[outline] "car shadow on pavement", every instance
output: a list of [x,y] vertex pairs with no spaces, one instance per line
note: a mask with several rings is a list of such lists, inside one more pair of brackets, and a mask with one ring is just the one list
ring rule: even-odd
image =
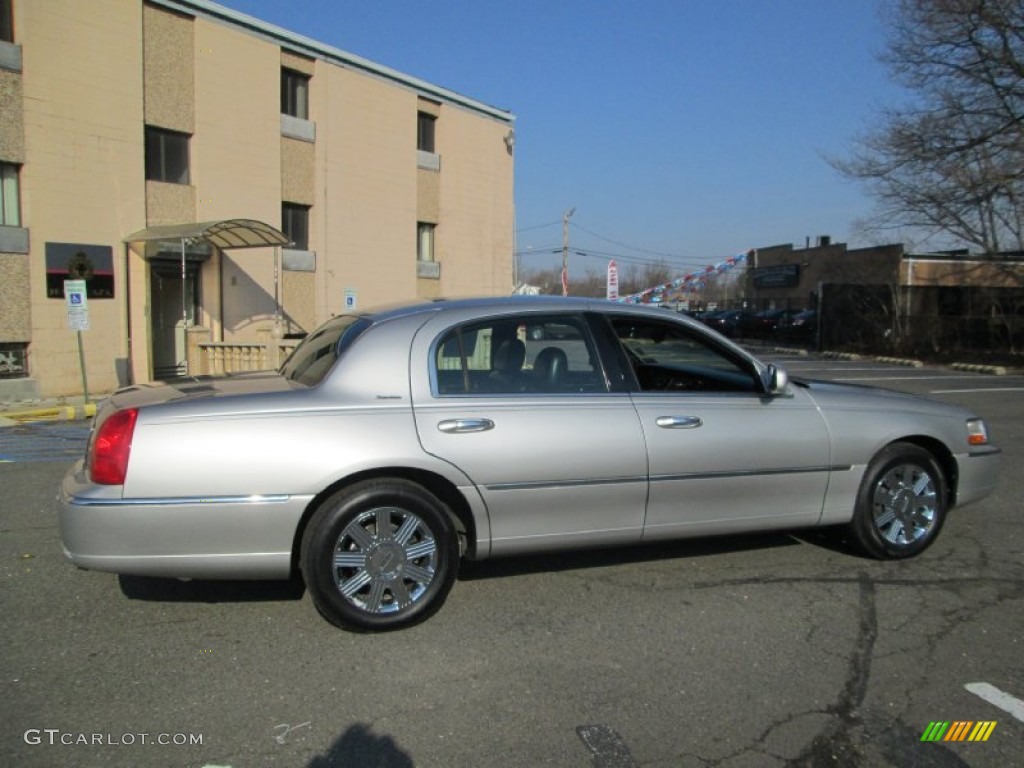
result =
[[837,526],[838,527],[817,528],[789,532],[791,536],[801,542],[825,549],[839,554],[862,559],[870,559],[857,545],[851,538],[845,527]]
[[[460,564],[458,580],[469,581],[550,572],[566,571],[676,559],[681,560],[748,551],[807,545],[854,557],[864,557],[839,529],[807,529],[767,533],[700,538],[603,549],[599,548],[504,557],[479,562],[465,561]],[[287,581],[237,580],[184,580],[141,576],[121,575],[117,578],[122,592],[129,599],[158,602],[185,602],[208,603],[298,601],[304,597],[306,587],[298,575]]]
[[219,580],[193,580],[187,581],[169,578],[120,575],[118,579],[122,593],[129,599],[160,602],[194,602],[201,603],[242,602],[270,602],[302,599],[305,591],[304,585],[300,579],[285,581]]
[[[713,555],[800,545],[806,540],[790,531],[766,534],[725,536],[633,545],[611,549],[590,549],[508,557],[476,562],[466,561],[461,564],[458,579],[466,581],[548,572],[553,572],[675,559],[681,560]],[[814,545],[818,542],[805,541]]]
[[401,749],[392,736],[375,734],[370,725],[358,723],[349,727],[342,735],[338,737],[327,752],[317,756],[307,763],[307,768],[362,768],[369,766],[376,768],[413,768],[414,762],[410,755]]

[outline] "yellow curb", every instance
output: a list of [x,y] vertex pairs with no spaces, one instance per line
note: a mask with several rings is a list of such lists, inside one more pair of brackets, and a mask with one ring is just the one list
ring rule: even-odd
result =
[[97,406],[94,402],[80,405],[59,406],[12,412],[0,413],[3,418],[18,422],[27,421],[67,421],[88,419],[96,415]]

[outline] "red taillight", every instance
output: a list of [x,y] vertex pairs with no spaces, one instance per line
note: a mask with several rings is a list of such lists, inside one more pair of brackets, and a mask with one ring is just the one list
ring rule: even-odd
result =
[[138,413],[136,408],[117,411],[107,418],[99,428],[94,440],[90,465],[90,476],[93,482],[99,484],[122,485],[125,479],[134,429]]

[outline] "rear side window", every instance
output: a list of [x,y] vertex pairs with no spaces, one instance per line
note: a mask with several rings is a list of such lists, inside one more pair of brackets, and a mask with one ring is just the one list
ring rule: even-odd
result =
[[344,352],[372,323],[372,318],[346,315],[330,320],[304,339],[283,364],[280,372],[287,379],[310,386],[320,383]]
[[599,367],[592,340],[582,316],[540,316],[532,315],[505,317],[471,323],[451,329],[438,342],[433,360],[435,389],[438,395],[553,393],[606,392],[605,378]]

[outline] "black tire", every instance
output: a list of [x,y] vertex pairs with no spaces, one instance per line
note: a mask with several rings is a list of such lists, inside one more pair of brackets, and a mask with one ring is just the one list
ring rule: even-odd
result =
[[444,504],[420,485],[401,479],[369,480],[339,491],[326,499],[315,512],[303,535],[300,565],[305,584],[318,611],[331,623],[348,630],[385,631],[407,627],[429,618],[441,607],[455,580],[459,555],[457,536]]
[[946,518],[948,499],[945,478],[933,455],[919,446],[907,443],[893,443],[878,453],[869,465],[858,493],[854,515],[849,527],[852,536],[865,554],[878,559],[900,559],[914,556],[922,552],[934,542]]

